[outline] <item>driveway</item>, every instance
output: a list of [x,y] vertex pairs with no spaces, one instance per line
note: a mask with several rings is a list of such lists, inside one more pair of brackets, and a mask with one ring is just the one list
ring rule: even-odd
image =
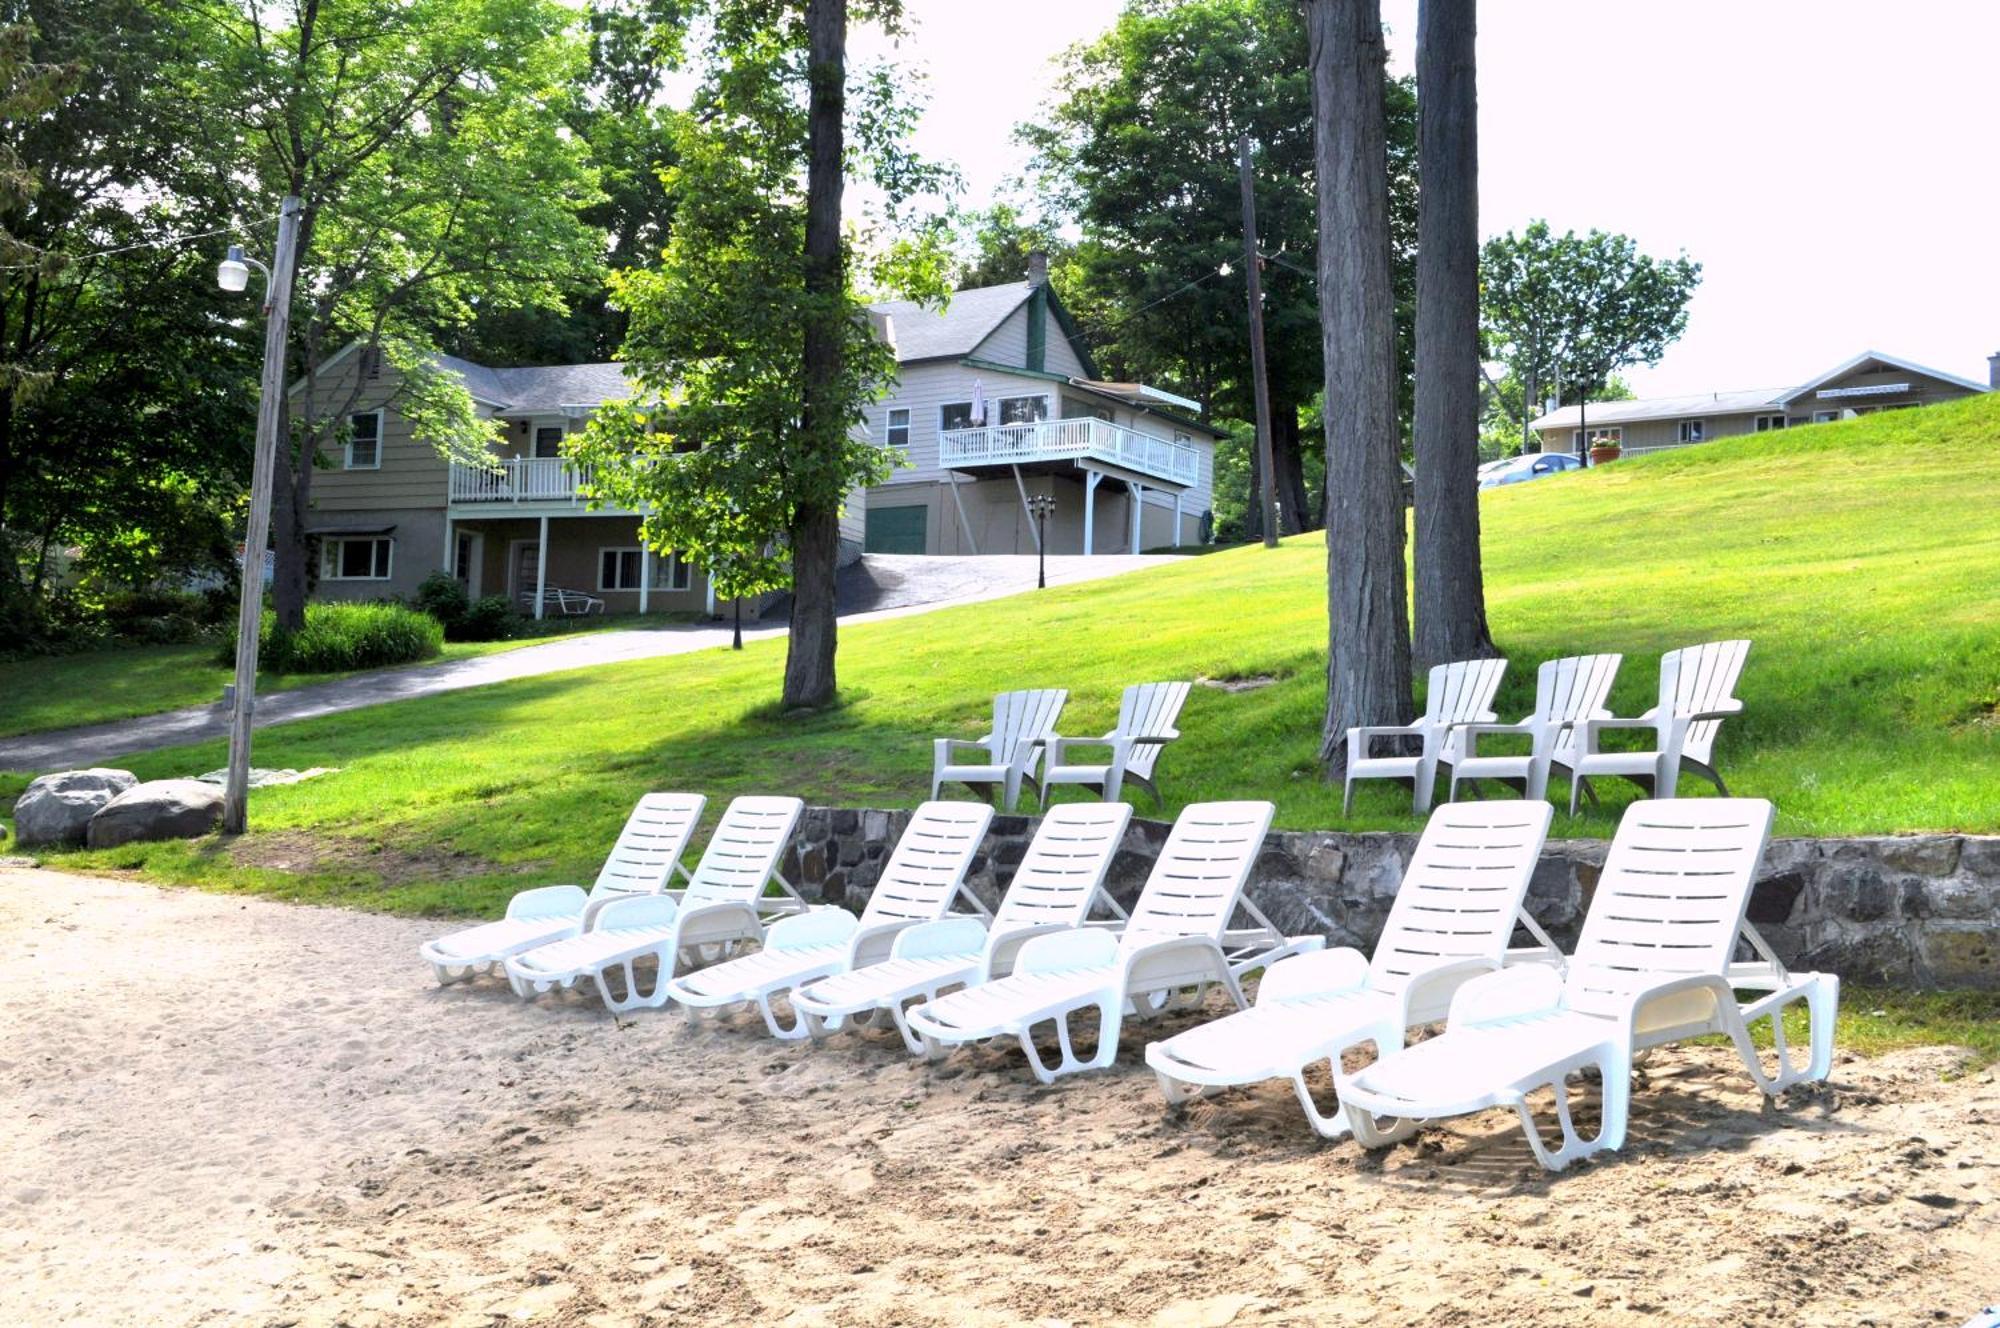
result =
[[[564,671],[729,646],[730,624],[703,623],[590,634],[477,658],[358,674],[260,697],[254,722],[258,728],[438,693]],[[841,572],[838,599],[843,623],[861,623],[1009,596],[1036,587],[1036,559],[1028,555],[964,558],[870,555]],[[226,737],[229,711],[215,704],[89,726],[0,739],[0,770],[36,772],[87,767],[119,757]],[[1177,561],[1162,555],[1051,556],[1047,565],[1050,585],[1082,583]],[[746,641],[784,635],[786,625],[768,620],[744,626]]]

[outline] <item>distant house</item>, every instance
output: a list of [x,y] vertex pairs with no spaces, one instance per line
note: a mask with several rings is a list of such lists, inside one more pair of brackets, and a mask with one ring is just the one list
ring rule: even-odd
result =
[[[942,311],[896,301],[875,306],[878,323],[898,348],[898,385],[867,416],[869,437],[904,458],[886,484],[851,496],[842,524],[843,545],[855,553],[1026,554],[1037,549],[1029,496],[1055,497],[1047,534],[1051,553],[1108,553],[1199,541],[1211,504],[1215,431],[1197,418],[1197,404],[1141,384],[1100,381],[1081,337],[1046,281],[1046,264],[1037,256],[1025,281],[958,292]],[[331,599],[407,595],[432,571],[447,570],[474,595],[504,594],[534,612],[556,587],[601,599],[611,613],[717,608],[701,570],[641,547],[636,512],[588,509],[577,493],[587,477],[560,449],[602,404],[634,392],[617,363],[495,369],[448,356],[440,362],[461,377],[481,414],[505,425],[492,469],[446,462],[398,410],[395,369],[349,347],[320,366],[320,394],[338,398],[363,379],[344,437],[323,449],[310,530],[319,542],[318,594]]]
[[1540,437],[1540,452],[1580,453],[1593,444],[1617,441],[1625,455],[1690,445],[1730,436],[1832,421],[1880,411],[1920,407],[2000,388],[2000,354],[1989,358],[1989,384],[1982,384],[1876,351],[1867,351],[1798,386],[1587,404],[1580,423],[1578,406],[1567,406],[1533,421],[1530,427]]

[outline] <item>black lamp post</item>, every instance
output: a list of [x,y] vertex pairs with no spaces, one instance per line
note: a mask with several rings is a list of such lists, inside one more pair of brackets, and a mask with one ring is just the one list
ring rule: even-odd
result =
[[1029,497],[1028,502],[1031,513],[1037,523],[1038,588],[1046,588],[1046,532],[1048,519],[1057,505],[1052,495],[1038,494]]

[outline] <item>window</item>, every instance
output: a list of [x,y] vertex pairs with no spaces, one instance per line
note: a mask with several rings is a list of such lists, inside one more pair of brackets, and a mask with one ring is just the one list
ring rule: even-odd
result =
[[945,403],[940,408],[940,428],[945,431],[958,430],[972,427],[971,403],[967,402]]
[[[643,550],[638,548],[604,548],[599,551],[599,573],[597,589],[601,591],[637,591],[640,587],[645,560]],[[692,588],[692,569],[676,555],[654,555],[650,590],[687,591]]]
[[1185,431],[1175,430],[1173,434],[1173,440],[1176,444],[1185,445],[1191,445],[1193,441],[1191,434]]
[[[1622,445],[1622,426],[1595,428],[1589,430],[1589,445]],[[1580,430],[1571,430],[1571,445],[1573,450],[1584,444]]]
[[393,539],[386,537],[328,537],[322,543],[322,580],[387,580],[391,575]]
[[1757,416],[1755,420],[1755,431],[1762,432],[1782,429],[1786,427],[1787,420],[1785,415],[1781,414]]
[[349,419],[348,436],[344,452],[344,469],[379,469],[382,435],[382,411],[355,413]]
[[1040,422],[1048,417],[1048,397],[1041,395],[1001,398],[998,402],[998,421],[1002,426]]
[[891,447],[907,448],[909,443],[910,429],[910,411],[905,408],[896,408],[888,410],[885,438],[886,444]]
[[560,456],[565,431],[562,426],[539,426],[534,431],[534,443],[533,456],[537,458],[555,458]]
[[1108,423],[1114,422],[1114,411],[1109,405],[1090,403],[1075,398],[1063,397],[1061,404],[1063,419],[1095,418]]
[[1683,444],[1698,443],[1704,440],[1704,420],[1684,420],[1679,422],[1678,441]]
[[1840,418],[1840,412],[1836,410],[1820,410],[1814,412],[1812,418],[1814,423],[1834,422]]

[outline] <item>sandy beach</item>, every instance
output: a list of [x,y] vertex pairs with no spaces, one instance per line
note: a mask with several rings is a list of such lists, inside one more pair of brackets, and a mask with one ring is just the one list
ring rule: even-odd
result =
[[1767,1107],[1719,1049],[1668,1050],[1650,1061],[1624,1154],[1547,1177],[1505,1117],[1477,1116],[1380,1155],[1315,1141],[1282,1084],[1167,1112],[1138,1053],[1161,1026],[1128,1028],[1119,1069],[1041,1089],[1014,1054],[980,1048],[925,1067],[890,1040],[847,1033],[818,1046],[773,1043],[749,1025],[696,1030],[675,1013],[619,1022],[581,998],[522,1005],[499,982],[437,990],[414,950],[439,924],[30,871],[0,872],[0,1104],[8,1139],[0,1158],[0,1323],[337,1325],[499,1324],[1015,1325],[1510,1324],[1959,1324],[2000,1292],[2000,1090],[1990,1069],[1947,1082],[1948,1050],[1839,1058],[1832,1082]]

